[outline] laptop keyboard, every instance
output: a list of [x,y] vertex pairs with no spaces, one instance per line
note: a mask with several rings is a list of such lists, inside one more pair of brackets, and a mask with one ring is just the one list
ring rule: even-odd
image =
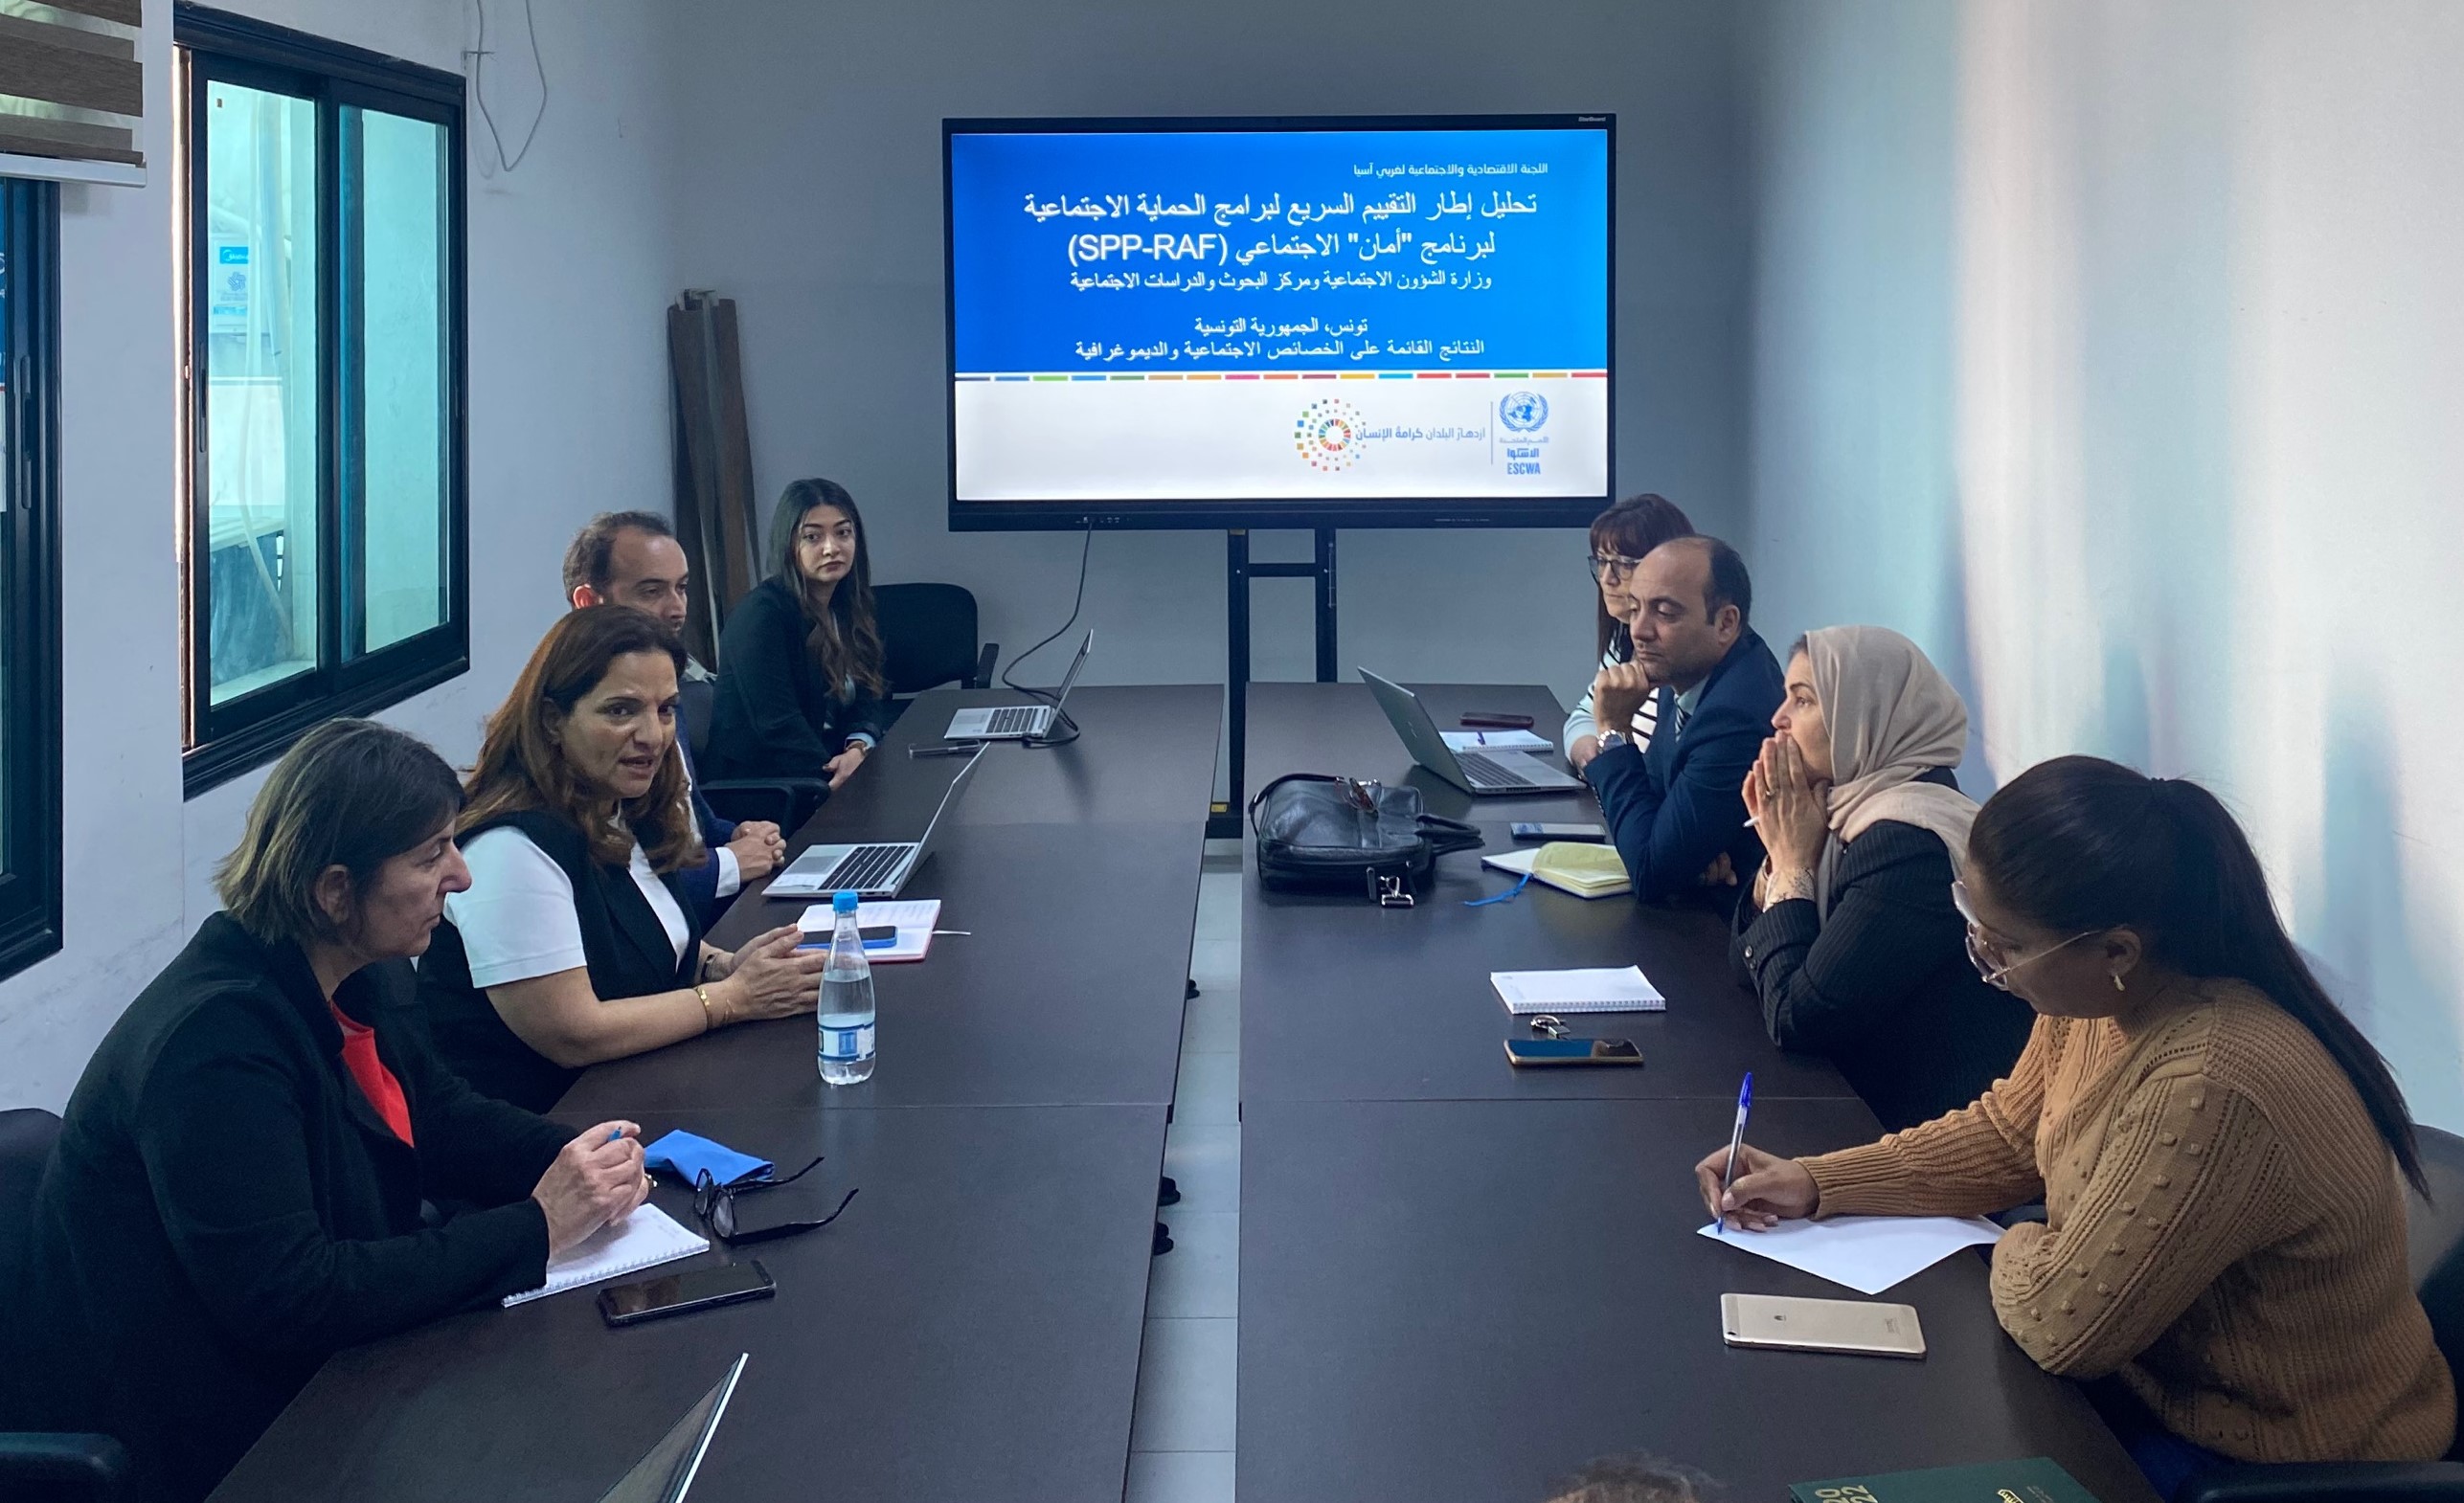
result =
[[1512,787],[1536,787],[1540,785],[1525,774],[1508,769],[1483,754],[1472,752],[1458,752],[1458,761],[1475,783]]
[[1016,735],[1028,733],[1032,729],[1037,707],[1007,707],[992,710],[986,729],[987,733],[994,735]]
[[863,845],[850,850],[820,882],[820,886],[830,890],[869,891],[887,886],[888,878],[914,848],[912,843]]

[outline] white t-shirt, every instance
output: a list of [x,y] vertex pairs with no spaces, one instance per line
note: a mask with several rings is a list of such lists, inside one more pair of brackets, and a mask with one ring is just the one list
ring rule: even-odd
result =
[[[462,935],[474,986],[483,988],[538,977],[586,966],[587,961],[570,879],[558,864],[516,827],[499,826],[482,833],[462,848],[473,881],[468,891],[447,895],[444,912]],[[631,847],[629,873],[665,929],[680,965],[691,933],[686,916],[637,841]]]

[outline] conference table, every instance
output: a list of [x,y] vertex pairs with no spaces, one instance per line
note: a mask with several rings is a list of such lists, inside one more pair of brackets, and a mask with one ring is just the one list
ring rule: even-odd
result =
[[[762,1197],[764,1218],[825,1214],[850,1186],[858,1197],[829,1228],[731,1251],[720,1246],[678,1267],[758,1258],[779,1283],[776,1298],[612,1331],[586,1291],[468,1312],[333,1357],[224,1482],[215,1498],[592,1500],[616,1482],[743,1353],[746,1372],[694,1486],[696,1499],[1119,1500],[1124,1488],[1166,1121],[1174,1088],[1208,807],[1221,737],[1219,686],[1079,688],[1068,706],[1082,733],[1057,748],[995,744],[900,897],[942,900],[941,934],[923,962],[875,968],[880,1062],[870,1082],[835,1089],[819,1082],[811,1017],[738,1026],[585,1072],[556,1111],[577,1129],[615,1115],[639,1121],[647,1139],[682,1126],[791,1170],[825,1155],[807,1180]],[[963,761],[905,755],[938,737],[954,708],[1017,700],[983,690],[929,692],[911,704],[869,763],[789,843],[916,838]],[[757,884],[737,900],[711,935],[725,947],[797,919],[811,900],[773,901]],[[690,1193],[663,1184],[653,1202],[691,1226]]]
[[[777,1298],[612,1332],[584,1293],[467,1312],[333,1357],[222,1485],[216,1499],[596,1499],[743,1353],[748,1366],[695,1487],[708,1499],[1118,1500],[1124,1488],[1155,1214],[1220,723],[1216,687],[1082,688],[1070,703],[1083,734],[1055,749],[996,745],[902,897],[942,899],[944,929],[924,963],[878,966],[880,1068],[861,1087],[821,1085],[809,1018],[741,1026],[586,1072],[557,1110],[575,1127],[623,1114],[652,1136],[681,1126],[790,1168],[826,1156],[764,1215],[819,1214],[851,1186],[859,1196],[828,1229],[695,1260],[760,1259],[780,1284]],[[1728,970],[1726,925],[1707,905],[1664,909],[1531,887],[1510,902],[1465,908],[1510,886],[1471,852],[1446,857],[1413,908],[1268,891],[1243,879],[1237,1492],[1244,1500],[1526,1500],[1594,1455],[1645,1449],[1705,1469],[1745,1500],[1812,1478],[2042,1454],[2055,1457],[2105,1503],[2149,1503],[2136,1470],[2074,1388],[2037,1370],[1994,1323],[1980,1257],[1957,1254],[1888,1293],[1919,1309],[1930,1349],[1921,1362],[1727,1349],[1717,1331],[1722,1291],[1841,1295],[1838,1288],[1705,1235],[1690,1165],[1726,1137],[1739,1075],[1756,1073],[1755,1141],[1790,1153],[1865,1140],[1878,1126],[1828,1063],[1774,1049]],[[1588,794],[1475,799],[1413,765],[1362,685],[1255,684],[1246,756],[1253,790],[1285,772],[1340,773],[1419,788],[1431,812],[1470,820],[1502,851],[1510,819],[1597,820]],[[1514,1071],[1489,970],[1639,963],[1669,998],[1665,1012],[1585,1017],[1583,1031],[1636,1040],[1644,1068]],[[916,837],[961,763],[904,754],[937,738],[952,708],[1006,701],[997,689],[922,695],[857,777],[789,843]],[[1562,712],[1542,688],[1416,684],[1441,726],[1469,709],[1525,711],[1551,735]],[[810,900],[772,901],[757,884],[712,933],[725,946],[796,920]],[[663,1185],[654,1202],[690,1225],[689,1194]]]
[[[1708,1236],[1691,1168],[1728,1139],[1740,1076],[1754,1071],[1753,1141],[1790,1155],[1870,1140],[1880,1125],[1825,1060],[1777,1051],[1728,969],[1726,926],[1709,905],[1652,909],[1626,897],[1587,901],[1534,884],[1510,902],[1465,908],[1512,885],[1470,852],[1445,857],[1413,907],[1381,909],[1355,895],[1273,893],[1245,879],[1242,931],[1242,1164],[1236,1490],[1241,1499],[1539,1499],[1548,1482],[1603,1454],[1647,1451],[1705,1469],[1739,1499],[1780,1499],[1791,1482],[2036,1455],[2054,1457],[2105,1503],[2147,1503],[2151,1492],[2077,1388],[2036,1368],[1994,1321],[1981,1256],[1958,1253],[1887,1293],[1918,1309],[1929,1350],[1921,1361],[1727,1348],[1717,1308],[1722,1292],[1852,1297],[1852,1292]],[[1420,788],[1429,812],[1480,824],[1493,852],[1512,848],[1508,820],[1599,821],[1588,793],[1475,798],[1413,765],[1364,685],[1278,684],[1252,689],[1247,765],[1255,788],[1289,772],[1339,774]],[[1514,1070],[1502,1042],[1520,1031],[1489,987],[1490,970],[1639,964],[1668,999],[1665,1012],[1582,1015],[1578,1033],[1634,1039],[1647,1062],[1638,1068]],[[1538,687],[1413,684],[1440,727],[1470,709],[1528,713],[1553,738],[1563,710]]]

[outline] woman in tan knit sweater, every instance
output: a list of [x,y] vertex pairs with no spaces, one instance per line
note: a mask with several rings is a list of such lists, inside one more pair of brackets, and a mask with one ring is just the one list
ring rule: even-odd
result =
[[1748,1148],[1724,1199],[1725,1145],[1697,1169],[1713,1213],[1749,1231],[1790,1218],[1844,1213],[1979,1215],[2044,1199],[2047,1220],[2014,1226],[1994,1249],[1991,1290],[1999,1321],[2046,1371],[2083,1380],[2161,1495],[2216,1461],[2430,1460],[2448,1451],[2456,1422],[2453,1380],[2407,1273],[2403,1178],[2421,1182],[2409,1119],[2386,1065],[2320,988],[2279,924],[2249,843],[2214,796],[2188,781],[2153,780],[2106,761],[2072,756],[2031,769],[1986,803],[1971,833],[1962,905],[1978,971],[2029,1002],[2040,1017],[2014,1070],[1971,1106],[1865,1146],[1794,1160]]

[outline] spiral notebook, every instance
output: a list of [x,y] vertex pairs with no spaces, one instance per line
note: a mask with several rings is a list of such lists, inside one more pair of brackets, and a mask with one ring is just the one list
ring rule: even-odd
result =
[[549,1260],[546,1282],[540,1288],[504,1297],[502,1304],[507,1308],[697,1254],[710,1248],[709,1240],[684,1226],[654,1205],[645,1203],[578,1245]]
[[1642,1012],[1665,1010],[1662,995],[1636,966],[1616,968],[1490,973],[1492,984],[1510,1014],[1519,1017],[1546,1013]]

